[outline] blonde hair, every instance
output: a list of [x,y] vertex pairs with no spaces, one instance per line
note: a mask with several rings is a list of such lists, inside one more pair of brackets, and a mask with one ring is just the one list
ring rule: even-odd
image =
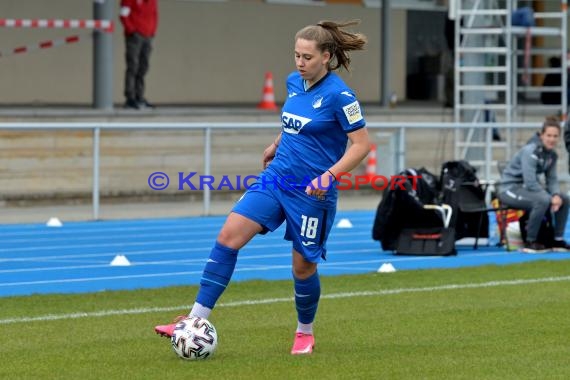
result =
[[354,50],[363,50],[367,40],[365,35],[358,33],[353,33],[341,30],[341,28],[360,24],[360,20],[355,20],[344,23],[339,23],[331,21],[321,21],[316,25],[309,25],[298,31],[295,36],[295,41],[302,39],[317,42],[317,49],[321,52],[329,52],[331,56],[328,68],[331,72],[343,66],[348,72],[351,60],[347,52]]

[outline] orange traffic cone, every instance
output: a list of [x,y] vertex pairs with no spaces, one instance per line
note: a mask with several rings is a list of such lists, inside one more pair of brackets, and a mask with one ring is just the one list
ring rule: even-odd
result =
[[369,183],[372,183],[375,176],[377,176],[376,170],[377,166],[377,148],[375,144],[371,144],[371,148],[369,153],[368,156],[366,168],[366,175],[369,181]]
[[267,72],[265,75],[265,81],[263,89],[263,97],[261,102],[259,103],[258,108],[268,110],[277,110],[278,108],[275,102],[274,92],[273,85],[273,77],[271,72]]

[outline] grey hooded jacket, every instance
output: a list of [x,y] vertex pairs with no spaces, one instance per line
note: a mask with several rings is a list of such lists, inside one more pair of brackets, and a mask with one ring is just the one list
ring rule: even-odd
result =
[[526,190],[539,192],[545,190],[538,179],[541,174],[545,175],[546,190],[550,195],[559,194],[560,189],[556,171],[557,153],[553,150],[549,150],[544,147],[540,139],[539,134],[536,134],[527,144],[516,153],[504,170],[501,180],[505,190],[522,185]]

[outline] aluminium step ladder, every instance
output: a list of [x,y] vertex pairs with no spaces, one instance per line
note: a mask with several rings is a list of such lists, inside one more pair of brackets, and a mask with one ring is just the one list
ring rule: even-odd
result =
[[[531,75],[544,74],[559,74],[564,85],[567,80],[566,34],[567,22],[567,0],[535,1],[499,0],[456,0],[450,10],[450,15],[455,17],[455,56],[454,121],[463,123],[498,122],[512,124],[523,120],[528,110],[534,110],[545,114],[560,113],[564,118],[567,112],[566,86],[546,87],[533,85],[528,79]],[[479,128],[470,128],[466,130],[455,130],[455,159],[468,159],[473,166],[484,169],[481,173],[488,180],[492,179],[491,168],[496,168],[496,162],[510,158],[512,147],[512,133],[510,127],[501,131],[501,141],[493,141],[491,130],[483,131]],[[512,25],[511,14],[534,3],[546,3],[539,7],[546,12],[534,12],[534,19],[539,26],[527,27]],[[544,90],[560,92],[561,104],[547,106],[536,102],[529,104],[519,102],[519,98],[532,94],[536,98]],[[561,67],[557,68],[534,67],[530,65],[530,57],[551,56],[560,57]],[[539,36],[550,40],[542,46],[534,46],[532,39]],[[486,121],[483,115],[492,115]]]

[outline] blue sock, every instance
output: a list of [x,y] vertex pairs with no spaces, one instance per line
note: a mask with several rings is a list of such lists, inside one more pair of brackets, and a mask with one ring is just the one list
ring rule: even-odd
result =
[[237,260],[238,250],[233,249],[216,242],[211,252],[207,263],[204,269],[200,283],[200,287],[196,298],[196,302],[208,308],[213,309],[218,299],[225,290],[232,276]]
[[298,321],[304,324],[308,324],[313,322],[316,314],[321,291],[320,282],[318,272],[316,272],[306,279],[302,280],[297,278],[294,276],[295,303],[298,316]]

